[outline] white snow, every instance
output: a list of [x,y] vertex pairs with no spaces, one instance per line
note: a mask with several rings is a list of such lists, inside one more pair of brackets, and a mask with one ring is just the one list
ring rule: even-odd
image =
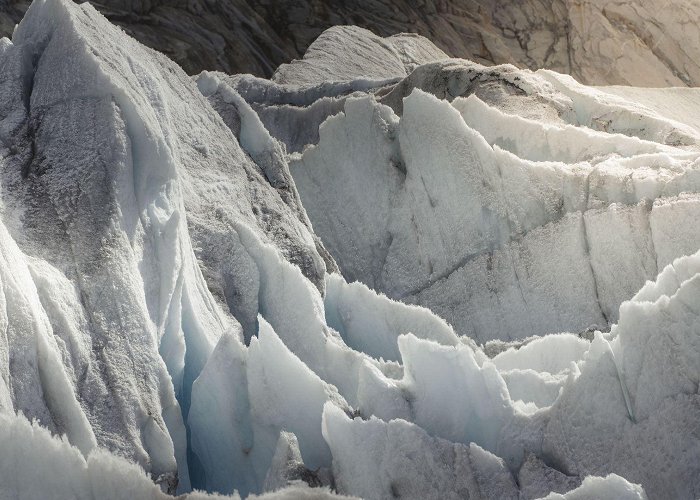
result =
[[589,477],[584,480],[581,486],[567,493],[563,494],[553,493],[542,498],[544,500],[636,500],[643,500],[648,498],[639,485],[631,484],[621,477],[614,474],[611,474],[605,477]]

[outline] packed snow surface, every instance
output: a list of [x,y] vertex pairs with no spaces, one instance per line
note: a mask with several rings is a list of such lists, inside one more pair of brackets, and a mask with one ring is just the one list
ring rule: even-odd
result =
[[[409,36],[382,38],[355,28],[333,28],[314,44],[304,59],[280,68],[272,81],[210,72],[191,79],[170,60],[132,40],[88,5],[65,0],[36,0],[10,40],[0,40],[0,498],[326,498],[663,499],[700,497],[700,148],[692,109],[667,109],[659,92],[585,87],[557,73],[447,59],[425,39]],[[698,99],[693,90],[668,95],[668,108]]]

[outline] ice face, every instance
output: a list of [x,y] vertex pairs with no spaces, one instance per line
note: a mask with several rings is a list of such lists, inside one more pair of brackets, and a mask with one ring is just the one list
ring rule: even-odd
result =
[[[563,331],[581,331],[592,325],[604,327],[618,320],[618,307],[675,257],[694,252],[698,242],[695,231],[665,222],[672,212],[678,218],[693,217],[697,208],[698,154],[693,150],[651,140],[663,140],[685,128],[648,111],[648,117],[631,104],[624,108],[619,99],[577,87],[571,113],[591,100],[601,109],[588,111],[590,116],[614,116],[610,133],[576,125],[533,120],[486,104],[474,94],[448,103],[417,89],[404,98],[401,118],[371,96],[346,100],[344,112],[329,119],[320,127],[319,142],[292,162],[291,169],[308,214],[347,279],[363,281],[393,298],[429,307],[450,322],[458,332],[481,341],[514,339]],[[529,91],[552,102],[550,81],[529,73],[544,90]],[[634,136],[629,121],[639,122],[645,139]]]
[[[140,46],[89,7],[64,0],[36,0],[12,38],[0,42],[0,333],[0,498],[166,498],[175,493],[211,499],[193,487],[222,495],[270,498],[327,498],[337,494],[376,498],[541,498],[696,498],[700,492],[698,297],[700,293],[700,235],[694,225],[698,208],[698,160],[695,125],[680,123],[683,113],[664,113],[551,73],[530,73],[506,65],[491,69],[466,61],[445,60],[420,39],[406,36],[384,40],[353,29],[336,29],[322,39],[303,64],[281,70],[296,85],[209,73],[192,80],[165,57]],[[653,104],[659,97],[636,90],[641,100]],[[317,81],[335,74],[341,82]]]
[[[178,477],[181,490],[189,489],[185,419],[189,409],[191,388],[223,332],[252,336],[257,316],[254,264],[241,245],[231,222],[245,222],[264,239],[277,239],[320,287],[324,285],[325,266],[302,210],[285,202],[260,167],[241,149],[230,130],[208,104],[189,77],[167,59],[138,45],[90,8],[54,0],[35,3],[3,53],[3,140],[8,152],[3,161],[4,251],[7,264],[3,281],[7,339],[3,359],[3,406],[23,413],[68,438],[86,454],[97,444],[142,465],[154,477]],[[245,143],[252,150],[265,145]]]
[[279,84],[311,85],[326,82],[340,82],[363,79],[374,80],[388,80],[405,77],[417,66],[433,61],[447,59],[447,55],[425,38],[416,35],[412,36],[404,34],[386,38],[379,37],[368,30],[354,26],[337,26],[324,31],[309,47],[301,60],[296,60],[289,64],[283,64],[275,72],[271,80]]

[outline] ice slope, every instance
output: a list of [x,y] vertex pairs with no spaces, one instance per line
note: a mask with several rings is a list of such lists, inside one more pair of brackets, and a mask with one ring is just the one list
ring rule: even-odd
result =
[[232,222],[245,223],[264,240],[272,241],[320,287],[325,286],[325,254],[294,195],[294,188],[284,184],[284,167],[265,155],[265,144],[245,143],[251,152],[246,153],[187,76],[173,62],[131,40],[88,5],[78,7],[67,1],[49,0],[34,3],[11,41],[3,39],[0,132],[3,148],[2,172],[3,410],[21,412],[55,432],[64,435],[85,454],[98,445],[138,463],[169,490],[189,489],[185,419],[188,412],[191,387],[222,334],[250,337],[256,330],[257,312],[254,264],[241,246]]
[[[0,43],[0,498],[168,498],[171,493],[206,499],[192,487],[235,498],[280,489],[267,498],[326,498],[335,494],[379,498],[540,498],[552,492],[565,498],[696,498],[700,493],[700,433],[698,429],[700,252],[695,231],[676,221],[693,221],[697,204],[695,132],[644,107],[575,84],[553,73],[522,73],[509,66],[490,71],[467,61],[425,63],[401,81],[360,80],[304,87],[210,73],[191,80],[172,62],[132,40],[89,7],[64,0],[36,0],[12,38]],[[481,348],[476,341],[586,328],[592,323],[611,323],[610,332],[562,333]],[[320,130],[291,135],[291,128],[315,103]],[[447,319],[417,305],[391,300],[388,285],[406,291],[405,302],[427,303]],[[290,170],[286,140],[300,147]]]
[[665,117],[690,126],[696,130],[700,130],[700,124],[697,111],[698,104],[697,95],[698,91],[694,88],[642,88],[615,86],[608,86],[599,88],[604,92],[637,102]]
[[489,69],[472,64],[454,61],[423,65],[401,82],[366,95],[346,97],[341,111],[320,126],[318,141],[293,158],[290,168],[311,221],[348,280],[359,280],[393,298],[429,307],[453,325],[459,333],[481,341],[518,338],[562,331],[580,332],[593,324],[603,328],[616,321],[619,306],[675,257],[695,252],[700,242],[693,229],[669,221],[696,217],[699,168],[695,129],[635,103],[582,86],[567,77],[548,72],[529,73],[506,67]]
[[[603,452],[615,463],[615,470],[634,482],[646,474],[654,474],[666,463],[678,464],[670,468],[668,480],[645,487],[650,496],[690,497],[699,495],[699,487],[687,482],[694,473],[690,471],[700,448],[694,439],[686,439],[691,435],[698,435],[698,371],[699,363],[697,314],[698,254],[675,261],[661,272],[655,282],[648,282],[632,300],[621,305],[619,323],[612,329],[610,342],[599,335],[594,342],[576,388],[566,389],[553,407],[553,413],[545,434],[544,449],[555,457],[566,471],[574,472],[582,467],[593,473],[587,458]],[[618,436],[613,443],[602,441],[605,434]],[[599,434],[586,434],[586,428],[598,428]],[[581,407],[581,401],[588,399],[592,406],[585,409]],[[621,419],[615,408],[627,410]],[[619,388],[608,384],[618,380]]]
[[[163,493],[139,467],[103,450],[94,451],[86,457],[77,449],[69,444],[65,438],[60,439],[52,436],[50,432],[36,423],[31,423],[22,416],[15,417],[2,414],[0,418],[0,444],[3,450],[12,450],[12,453],[3,453],[0,457],[0,497],[25,500],[54,498],[77,499],[121,499],[125,500],[142,499],[164,500],[175,498]],[[251,499],[272,500],[294,499],[319,500],[330,498],[349,499],[320,488],[313,489],[297,484],[270,494],[247,496]],[[241,498],[237,495],[231,496],[210,495],[202,492],[192,492],[176,497],[183,500],[214,500],[226,498]]]
[[334,459],[333,465],[338,489],[352,491],[364,498],[392,498],[401,497],[424,498],[518,498],[518,490],[514,479],[501,460],[475,445],[462,445],[431,437],[419,427],[402,420],[383,421],[373,417],[367,421],[349,419],[334,406],[328,405],[324,411],[324,435],[330,444]]
[[302,59],[283,64],[277,69],[272,77],[272,81],[282,84],[307,85],[363,79],[382,80],[404,77],[419,65],[448,58],[446,54],[426,39],[416,35],[412,36],[405,34],[382,38],[365,29],[355,26],[340,26],[327,29],[309,46]]

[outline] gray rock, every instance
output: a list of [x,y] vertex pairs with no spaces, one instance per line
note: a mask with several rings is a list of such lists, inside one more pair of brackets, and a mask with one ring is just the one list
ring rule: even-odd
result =
[[[570,74],[585,84],[628,84],[642,86],[696,86],[700,84],[700,45],[688,40],[697,40],[700,12],[698,4],[681,0],[662,2],[654,0],[592,0],[581,2],[566,0],[427,0],[419,2],[404,0],[359,0],[355,2],[306,0],[231,0],[218,2],[203,0],[103,0],[92,3],[107,17],[141,42],[169,56],[191,74],[209,70],[270,76],[280,64],[301,58],[312,42],[328,28],[337,25],[357,25],[384,37],[405,32],[416,33],[428,38],[447,54],[489,65],[508,63],[532,69],[545,68]],[[26,0],[4,0],[0,5],[0,34],[8,37],[30,3]],[[415,47],[413,53],[426,53]]]

